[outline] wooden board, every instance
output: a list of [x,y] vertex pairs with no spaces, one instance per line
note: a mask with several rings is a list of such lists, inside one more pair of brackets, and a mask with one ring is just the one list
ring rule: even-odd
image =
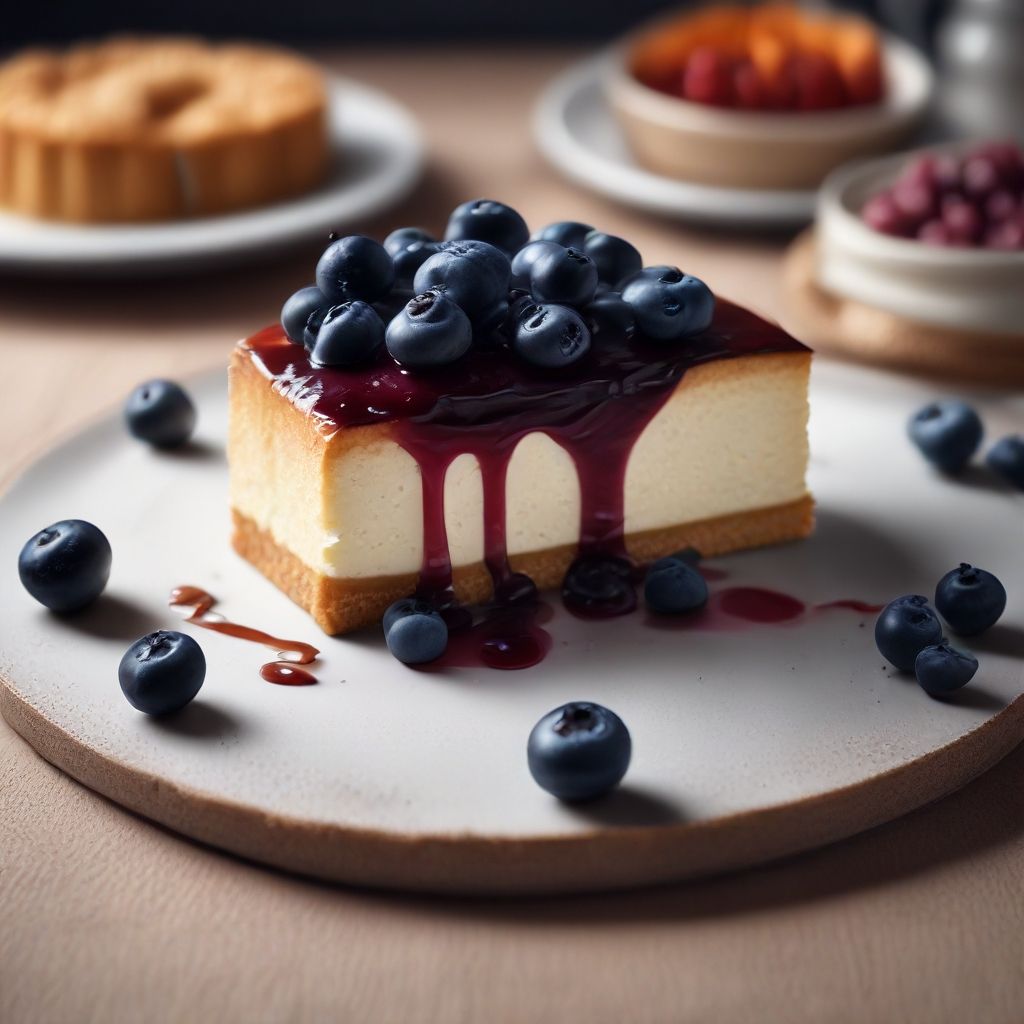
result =
[[[268,863],[326,878],[407,889],[479,892],[566,891],[642,885],[747,865],[837,839],[894,817],[963,785],[1024,737],[1022,661],[1024,556],[1020,499],[974,475],[960,485],[934,477],[904,440],[904,419],[931,393],[870,371],[823,365],[814,374],[811,482],[821,509],[818,531],[803,544],[733,556],[715,563],[736,584],[781,588],[812,605],[848,597],[877,602],[907,591],[929,591],[943,571],[964,559],[998,570],[1012,593],[1006,619],[976,646],[983,663],[977,681],[954,702],[930,701],[912,681],[884,670],[872,643],[869,618],[846,610],[813,611],[785,626],[683,632],[651,629],[640,615],[600,627],[559,614],[550,625],[556,649],[540,667],[520,674],[466,669],[423,675],[396,664],[376,636],[318,641],[314,624],[228,550],[223,454],[224,394],[220,375],[196,384],[202,423],[200,443],[190,455],[159,455],[132,443],[113,416],[37,462],[4,499],[0,564],[12,564],[21,541],[44,524],[67,515],[93,519],[109,534],[116,553],[109,593],[95,610],[59,620],[14,591],[7,602],[3,714],[46,758],[110,798],[188,835]],[[115,667],[128,642],[152,628],[176,624],[163,602],[170,587],[187,581],[212,589],[233,618],[323,646],[319,686],[299,690],[269,686],[257,677],[263,650],[197,631],[211,668],[199,700],[173,721],[156,722],[131,711],[118,690]],[[636,756],[624,788],[607,801],[574,810],[536,789],[525,768],[524,744],[532,723],[553,705],[583,696],[615,707],[633,730]]]

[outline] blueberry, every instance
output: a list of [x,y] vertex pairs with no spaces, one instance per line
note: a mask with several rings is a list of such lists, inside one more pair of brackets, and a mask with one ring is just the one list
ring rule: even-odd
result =
[[323,308],[325,309],[330,305],[319,288],[314,285],[300,289],[289,297],[282,308],[280,316],[281,323],[289,340],[298,345],[303,345],[305,328],[312,314]]
[[940,622],[925,597],[918,595],[905,595],[889,603],[880,614],[875,627],[875,641],[879,651],[892,665],[903,671],[910,672],[914,670],[915,659],[923,648],[941,642],[943,633]]
[[716,301],[706,284],[693,276],[684,274],[678,268],[666,266],[646,267],[629,280],[622,292],[623,299],[633,308],[639,330],[648,337],[659,340],[675,340],[703,331],[711,324]]
[[633,582],[633,568],[625,559],[600,553],[580,555],[570,566],[562,583],[562,595],[565,606],[572,611],[595,617],[609,617],[628,613],[636,608],[636,592]]
[[978,668],[978,661],[972,655],[956,650],[943,641],[937,644],[925,647],[918,654],[915,661],[914,671],[918,682],[929,695],[940,696],[950,693],[966,685],[974,676]]
[[413,296],[412,291],[396,287],[385,297],[373,303],[372,307],[384,323],[388,323],[401,312],[404,307]]
[[631,739],[627,727],[614,712],[598,704],[589,702],[573,702],[555,709],[540,719],[531,732],[527,744],[527,756],[530,773],[538,785],[561,800],[578,801],[593,799],[608,793],[618,785],[627,771],[631,756]]
[[704,606],[708,599],[708,588],[705,580],[699,571],[679,557],[671,556],[655,561],[648,569],[644,584],[644,595],[647,606],[657,613],[674,614],[695,610]]
[[309,360],[315,365],[325,367],[351,367],[364,365],[372,360],[384,342],[384,324],[376,311],[365,302],[356,300],[332,306],[324,318]]
[[638,250],[628,242],[620,237],[593,230],[584,239],[584,250],[590,257],[597,268],[600,280],[615,287],[642,269],[642,258]]
[[385,337],[388,352],[400,365],[415,369],[426,369],[449,364],[463,356],[472,345],[473,333],[469,319],[460,307],[443,291],[429,290],[413,297],[387,327]]
[[118,668],[118,677],[121,688],[129,703],[138,710],[150,715],[161,715],[180,710],[194,699],[205,681],[206,661],[202,649],[193,638],[180,632],[159,630],[136,640],[123,655]]
[[472,323],[491,315],[496,306],[507,298],[511,269],[508,259],[499,250],[485,242],[471,240],[444,245],[440,251],[431,256],[421,265],[414,278],[415,292],[422,293],[437,288],[443,288],[450,299],[463,309]]
[[197,415],[195,407],[187,392],[178,384],[170,380],[156,379],[141,384],[134,389],[127,399],[124,409],[125,422],[131,434],[138,439],[160,448],[172,448],[181,446],[189,440],[195,427]]
[[414,242],[429,242],[436,243],[436,239],[429,233],[423,229],[416,227],[403,227],[393,231],[384,239],[383,246],[387,253],[393,258]]
[[592,226],[580,222],[568,221],[551,223],[533,234],[532,240],[552,241],[562,246],[582,249],[587,235],[594,231]]
[[303,344],[306,350],[311,352],[315,346],[318,334],[321,326],[331,306],[327,304],[316,309],[310,314],[303,332]]
[[559,252],[563,247],[552,241],[540,240],[535,240],[530,242],[518,251],[512,259],[511,264],[511,283],[515,288],[529,290],[531,270],[536,260],[542,255],[548,252]]
[[433,241],[421,240],[411,242],[392,257],[395,270],[395,281],[398,286],[405,289],[411,289],[416,273],[425,261],[431,256],[440,251],[441,247],[439,243]]
[[392,603],[385,612],[382,619],[383,630],[386,635],[395,621],[404,616],[415,613],[422,614],[429,614],[437,610],[433,604],[426,600],[416,597],[409,597],[400,599]]
[[956,633],[966,636],[976,635],[985,631],[997,622],[1005,609],[1007,597],[1004,585],[991,573],[962,562],[959,567],[946,574],[937,585],[935,596],[935,605],[939,613]]
[[556,305],[531,305],[522,312],[512,340],[512,348],[522,358],[533,365],[549,369],[564,368],[576,362],[586,354],[590,346],[590,332],[580,315],[568,307]]
[[55,612],[70,612],[80,609],[91,603],[103,592],[109,577],[112,559],[111,547],[105,535],[93,524],[80,520],[62,520],[42,530],[27,541],[20,551],[18,562],[19,576],[24,587],[34,599]]
[[605,335],[616,337],[632,338],[636,330],[636,319],[632,309],[617,291],[606,290],[597,294],[593,300],[581,310],[581,314],[588,325],[592,335],[598,337]]
[[393,284],[395,272],[391,256],[378,242],[364,236],[354,235],[338,239],[330,244],[321,257],[316,268],[316,283],[332,305],[355,300],[371,302],[387,294]]
[[529,239],[529,229],[519,213],[507,205],[489,199],[477,199],[463,203],[452,212],[445,231],[445,240],[452,241],[472,239],[491,244],[511,256],[524,246]]
[[444,654],[448,640],[448,628],[442,616],[434,609],[418,609],[402,612],[392,605],[385,614],[385,640],[390,651],[396,659],[406,664],[420,664],[432,661]]
[[972,407],[959,400],[943,400],[930,403],[914,414],[908,425],[909,436],[927,460],[945,473],[956,473],[966,465],[980,445],[983,435],[983,427],[979,416]]
[[539,254],[532,264],[530,275],[530,291],[539,302],[556,303],[573,306],[584,306],[594,298],[598,281],[597,270],[589,256],[577,249],[557,247]]
[[1018,489],[1024,490],[1024,435],[1012,435],[1003,438],[996,443],[987,454],[986,461],[989,467]]

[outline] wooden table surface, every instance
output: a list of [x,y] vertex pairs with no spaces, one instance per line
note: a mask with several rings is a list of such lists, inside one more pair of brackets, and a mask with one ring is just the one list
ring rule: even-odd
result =
[[[6,724],[0,723],[0,1019],[8,1024],[75,1021],[489,1021],[787,1021],[1021,1021],[1024,1011],[1024,747],[963,791],[895,823],[831,848],[740,875],[646,892],[560,900],[454,901],[352,891],[316,884],[244,863],[164,831],[83,788],[41,760]],[[185,374],[224,363],[233,340],[275,318],[282,298],[310,278],[315,249],[281,264],[192,280],[112,285],[0,280],[0,477],[5,480],[43,447],[119,401],[144,376]],[[717,291],[777,314],[778,255],[785,239],[701,233],[606,204],[561,181],[541,163],[530,142],[528,116],[539,87],[573,55],[567,52],[369,52],[328,54],[335,68],[389,90],[420,116],[430,151],[430,172],[416,196],[368,233],[408,222],[438,229],[456,201],[485,194],[511,202],[534,224],[569,216],[632,238],[651,262],[674,262],[707,278]],[[0,637],[3,602],[22,599],[9,565],[0,588]]]

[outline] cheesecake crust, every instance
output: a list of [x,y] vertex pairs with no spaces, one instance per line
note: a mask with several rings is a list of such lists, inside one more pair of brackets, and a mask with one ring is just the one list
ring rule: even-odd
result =
[[[415,592],[418,573],[374,578],[343,579],[325,575],[313,570],[248,517],[233,508],[233,545],[237,553],[250,562],[294,601],[309,612],[327,634],[340,634],[378,623],[391,602]],[[712,519],[626,535],[626,548],[639,562],[648,562],[690,546],[708,558],[743,549],[802,539],[811,533],[814,523],[814,501],[809,494],[787,504],[726,515]],[[559,586],[576,553],[576,546],[564,546],[510,557],[511,569],[529,575],[541,590]],[[464,603],[481,603],[492,596],[492,579],[484,563],[453,568],[453,584],[456,597]]]

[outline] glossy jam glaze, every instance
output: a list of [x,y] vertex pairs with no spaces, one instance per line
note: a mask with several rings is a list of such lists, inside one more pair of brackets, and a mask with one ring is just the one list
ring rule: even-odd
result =
[[279,326],[266,329],[242,344],[257,367],[270,379],[275,390],[313,420],[326,438],[347,427],[392,422],[395,440],[418,462],[422,478],[424,551],[419,592],[437,597],[451,590],[451,571],[443,503],[445,473],[457,456],[470,453],[479,461],[483,486],[485,560],[497,587],[510,575],[506,546],[505,482],[508,463],[518,442],[529,433],[544,432],[564,448],[575,463],[581,491],[580,551],[624,555],[624,488],[627,463],[635,442],[689,368],[712,361],[750,355],[802,351],[806,348],[778,327],[733,304],[719,301],[713,325],[705,332],[677,344],[597,334],[589,355],[568,370],[548,373],[529,366],[498,344],[479,344],[457,363],[433,372],[409,373],[383,353],[374,365],[359,371],[312,367],[303,348],[289,342]]
[[294,686],[315,684],[317,680],[313,674],[297,666],[312,663],[320,653],[318,649],[306,643],[278,638],[262,631],[226,620],[219,616],[210,617],[217,600],[213,596],[201,588],[193,586],[180,586],[173,589],[168,602],[171,607],[189,610],[186,621],[209,630],[272,648],[279,653],[279,659],[263,665],[260,671],[262,679],[276,684]]

